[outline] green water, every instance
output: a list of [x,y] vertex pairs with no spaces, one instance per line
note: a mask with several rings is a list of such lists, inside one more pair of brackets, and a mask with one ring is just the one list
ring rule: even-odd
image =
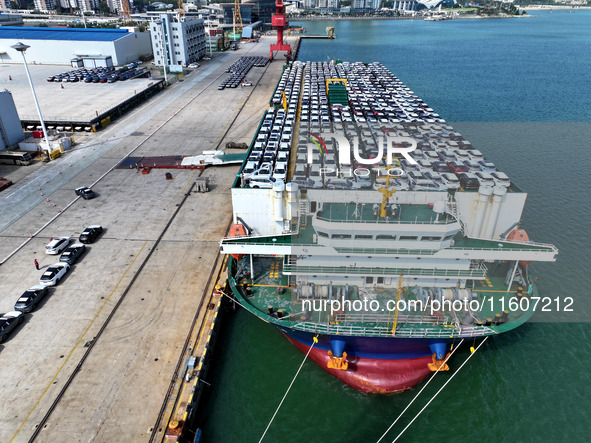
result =
[[[456,128],[468,140],[529,193],[523,219],[531,240],[554,243],[560,251],[557,263],[538,263],[533,266],[541,295],[574,297],[574,312],[538,313],[533,320],[519,329],[488,340],[398,441],[408,442],[467,441],[532,441],[587,442],[591,437],[591,378],[590,279],[591,181],[589,177],[591,126],[591,87],[588,67],[591,60],[591,11],[578,11],[574,14],[556,13],[529,19],[439,22],[374,22],[336,23],[337,41],[303,42],[300,59],[326,60],[326,45],[331,45],[331,55],[351,60],[381,61]],[[216,360],[207,381],[211,383],[201,417],[206,442],[258,442],[304,356],[279,333],[244,310],[228,316],[215,350]],[[348,387],[314,364],[307,361],[264,440],[271,442],[376,442],[423,385],[407,393],[385,396],[367,396]],[[469,342],[454,355],[450,372],[438,375],[384,441],[392,441],[469,355]],[[473,80],[466,86],[466,72],[457,83],[442,85],[438,79],[456,76],[463,65]],[[343,27],[357,35],[370,35],[362,42],[348,40]],[[476,48],[480,48],[496,62],[494,73]],[[307,29],[318,25],[318,33],[329,23],[305,23]],[[401,48],[404,41],[403,56],[384,47]],[[538,84],[523,77],[532,71]],[[511,82],[512,88],[502,87],[496,81]],[[526,54],[529,66],[517,57]],[[428,75],[416,68],[422,64]],[[453,63],[448,60],[453,49]]]

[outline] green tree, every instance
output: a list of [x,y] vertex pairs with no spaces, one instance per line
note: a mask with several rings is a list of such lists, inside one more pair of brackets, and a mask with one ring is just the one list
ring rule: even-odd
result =
[[105,14],[110,14],[111,12],[111,11],[107,3],[105,2],[100,2],[97,9],[102,13]]
[[342,0],[341,3],[341,7],[350,7],[352,4],[352,0]]

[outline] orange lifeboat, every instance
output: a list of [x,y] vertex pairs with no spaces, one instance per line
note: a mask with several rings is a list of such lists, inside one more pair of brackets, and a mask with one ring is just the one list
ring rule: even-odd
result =
[[[519,229],[521,228],[517,227],[511,231],[507,236],[507,240],[518,242],[530,242],[529,237],[527,233],[524,229]],[[519,264],[525,269],[531,262],[529,261],[520,261]]]
[[[231,225],[228,236],[231,238],[243,237],[247,236],[247,231],[246,227],[242,224],[241,223],[237,223]],[[244,254],[231,254],[231,255],[234,259],[238,260],[244,256]]]

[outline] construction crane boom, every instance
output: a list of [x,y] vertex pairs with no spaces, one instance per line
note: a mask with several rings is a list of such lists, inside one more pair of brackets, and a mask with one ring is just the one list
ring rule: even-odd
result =
[[131,19],[130,11],[129,6],[128,0],[121,0],[121,8],[122,6],[121,17],[126,21],[130,21]]
[[235,29],[234,33],[242,34],[243,29],[243,25],[242,20],[240,8],[240,0],[234,0],[234,23]]

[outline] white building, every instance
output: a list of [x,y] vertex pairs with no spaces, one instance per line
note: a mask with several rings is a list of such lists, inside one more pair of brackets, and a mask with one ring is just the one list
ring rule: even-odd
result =
[[48,12],[46,11],[54,10],[57,4],[59,4],[59,0],[34,0],[35,11],[36,10],[43,12]]
[[340,0],[316,0],[316,7],[321,8],[326,8],[335,9],[340,7]]
[[352,8],[357,9],[380,9],[382,5],[382,0],[353,0],[352,7]]
[[20,42],[30,46],[26,53],[27,61],[31,63],[42,64],[59,64],[70,65],[72,58],[79,58],[90,57],[99,58],[110,57],[114,65],[122,65],[138,59],[151,53],[150,36],[148,32],[132,32],[122,29],[66,28],[1,26],[0,31],[0,63],[22,63],[22,56],[10,46]]
[[187,17],[184,19],[173,13],[161,13],[154,16],[150,24],[151,38],[155,65],[160,66],[186,66],[202,58],[205,54],[206,49],[204,20]]

